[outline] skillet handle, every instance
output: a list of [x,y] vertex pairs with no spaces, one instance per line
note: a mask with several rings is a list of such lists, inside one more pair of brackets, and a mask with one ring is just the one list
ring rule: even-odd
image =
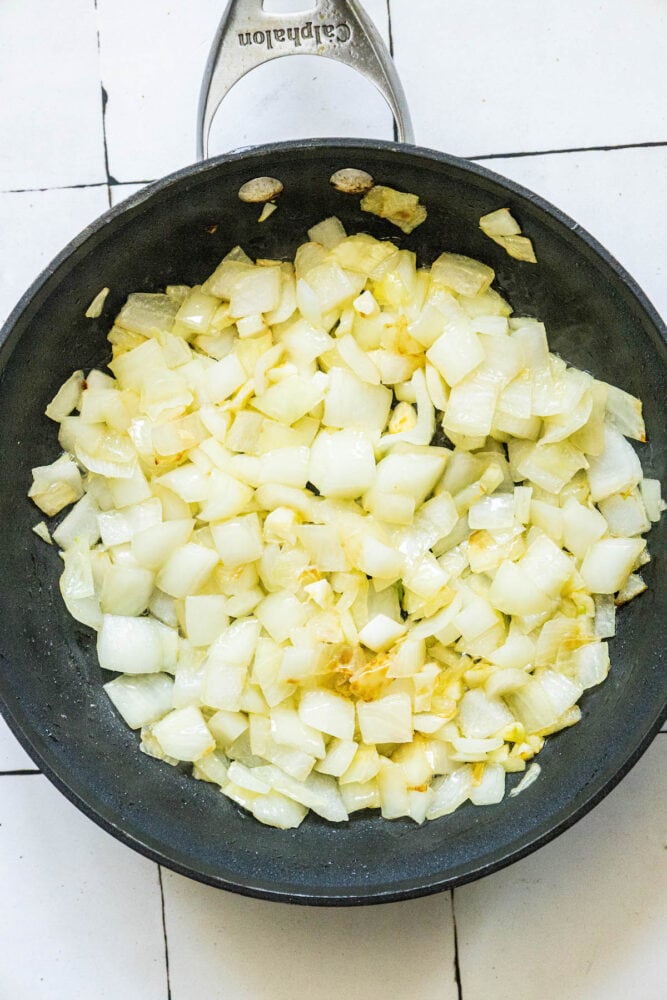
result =
[[315,0],[312,9],[288,14],[270,13],[264,10],[262,0],[229,0],[219,26],[210,52],[201,87],[197,121],[197,155],[200,160],[207,158],[210,127],[219,105],[235,84],[251,70],[270,60],[292,55],[316,55],[343,63],[358,71],[377,87],[392,111],[400,142],[413,143],[414,137],[410,115],[404,92],[391,57],[380,35],[358,0]]

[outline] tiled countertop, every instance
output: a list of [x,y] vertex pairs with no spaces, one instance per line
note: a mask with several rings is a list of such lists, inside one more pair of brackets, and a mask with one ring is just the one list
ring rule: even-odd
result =
[[[667,733],[661,733],[636,767],[598,808],[555,842],[497,875],[436,897],[368,909],[311,910],[237,897],[186,880],[133,853],[100,830],[52,788],[0,721],[0,1000],[275,1000],[348,998],[412,1000],[516,1000],[662,1000],[667,994]],[[667,8],[663,0],[540,0],[364,0],[369,12],[392,45],[421,144],[482,161],[552,200],[597,237],[634,275],[662,314],[667,316],[667,59]],[[0,321],[51,257],[89,221],[142,185],[193,160],[196,92],[223,0],[58,0],[2,0],[0,12]],[[324,60],[282,60],[245,79],[231,94],[213,128],[212,152],[274,139],[318,135],[392,136],[392,123],[382,101],[365,82]],[[273,8],[307,6],[272,0]]]

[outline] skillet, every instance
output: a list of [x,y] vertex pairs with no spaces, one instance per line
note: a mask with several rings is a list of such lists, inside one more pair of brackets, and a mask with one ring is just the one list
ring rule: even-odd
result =
[[[569,827],[607,794],[648,746],[665,716],[667,600],[659,579],[666,548],[664,522],[650,532],[651,561],[644,575],[650,590],[620,612],[609,679],[582,698],[582,723],[548,740],[539,758],[543,773],[528,790],[489,809],[468,807],[419,828],[409,820],[385,821],[370,813],[355,814],[347,825],[337,826],[311,815],[297,831],[280,831],[259,825],[211,787],[144,755],[100,688],[105,679],[96,661],[94,633],[70,619],[58,594],[59,558],[29,530],[39,516],[26,498],[31,466],[48,463],[58,454],[53,424],[42,415],[46,403],[73,368],[102,366],[109,358],[105,336],[112,319],[131,290],[157,291],[169,283],[199,283],[235,243],[254,256],[291,256],[310,225],[335,213],[350,232],[364,230],[415,251],[421,263],[429,263],[445,248],[481,259],[496,269],[498,287],[519,314],[535,315],[546,322],[552,349],[572,363],[643,398],[649,443],[639,448],[646,475],[665,476],[664,398],[667,385],[667,334],[664,324],[631,278],[591,236],[541,198],[479,166],[431,150],[381,141],[317,140],[268,145],[220,157],[184,169],[147,188],[98,220],[67,246],[26,293],[0,332],[0,404],[4,416],[0,444],[0,515],[6,527],[0,590],[0,707],[13,731],[44,773],[87,815],[127,845],[187,876],[244,894],[299,903],[345,905],[391,901],[438,891],[490,873],[531,852]],[[409,237],[358,210],[358,199],[335,192],[328,180],[341,166],[365,169],[379,182],[419,194],[430,215]],[[374,81],[386,91],[402,136],[409,136],[409,121],[395,76],[358,4],[323,1],[315,11],[324,23],[349,25],[350,39],[333,41],[327,53],[359,66],[361,52],[376,60]],[[479,232],[479,216],[507,205],[536,245],[538,268],[514,261]],[[230,6],[212,51],[200,114],[200,147],[203,151],[214,106],[231,85],[223,59],[231,14],[249,19],[257,2]],[[237,191],[247,179],[268,173],[284,183],[278,211],[260,227],[256,207],[239,202]],[[102,285],[112,288],[100,319],[85,319],[83,311]],[[274,18],[272,30],[301,26],[315,15]],[[258,60],[259,44],[241,50]],[[242,61],[234,73],[253,68]]]

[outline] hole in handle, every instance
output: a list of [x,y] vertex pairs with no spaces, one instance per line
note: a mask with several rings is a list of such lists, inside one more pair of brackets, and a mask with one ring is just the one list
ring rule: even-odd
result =
[[315,4],[315,0],[263,0],[262,8],[266,13],[287,14],[305,12],[314,10]]
[[339,136],[392,137],[392,116],[382,96],[370,82],[348,67],[316,56],[276,59],[254,69],[233,87],[220,106],[212,122],[208,151],[211,156],[242,146],[292,139]]

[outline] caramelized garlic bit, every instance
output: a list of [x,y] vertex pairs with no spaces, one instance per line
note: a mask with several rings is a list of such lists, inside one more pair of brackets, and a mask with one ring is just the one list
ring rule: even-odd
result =
[[330,182],[338,192],[349,194],[362,194],[371,189],[374,184],[374,180],[372,176],[365,171],[354,168],[342,168],[334,173],[330,178]]
[[281,181],[275,178],[269,177],[256,177],[244,183],[238,191],[238,196],[241,201],[248,203],[257,203],[268,202],[280,195],[284,187]]

